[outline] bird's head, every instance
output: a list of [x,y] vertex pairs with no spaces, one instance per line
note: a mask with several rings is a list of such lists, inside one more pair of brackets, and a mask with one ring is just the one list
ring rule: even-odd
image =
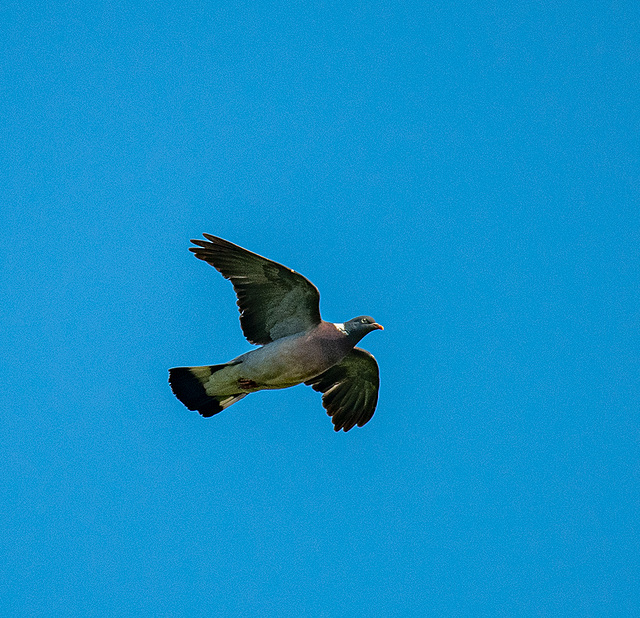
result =
[[350,339],[352,339],[356,343],[362,339],[366,335],[374,330],[384,330],[383,326],[375,322],[373,318],[369,316],[358,316],[344,323],[344,330]]

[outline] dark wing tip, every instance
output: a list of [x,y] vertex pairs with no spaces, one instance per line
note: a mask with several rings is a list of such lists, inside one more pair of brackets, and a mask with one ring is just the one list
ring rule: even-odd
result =
[[[190,242],[201,247],[205,247],[209,246],[210,243],[208,241],[204,241],[200,239],[191,239]],[[196,247],[191,247],[188,249],[192,251],[196,249]]]

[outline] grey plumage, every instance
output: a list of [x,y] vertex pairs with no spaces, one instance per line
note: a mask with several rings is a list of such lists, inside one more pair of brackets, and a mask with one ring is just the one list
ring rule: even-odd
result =
[[320,319],[319,292],[313,284],[297,272],[215,236],[204,234],[206,240],[192,240],[196,246],[189,248],[197,257],[213,266],[234,285],[243,333],[250,342],[261,346],[242,355],[225,364],[196,367],[179,367],[170,369],[169,382],[174,393],[185,406],[205,416],[212,416],[251,393],[259,390],[278,389],[304,383],[323,394],[322,402],[334,424],[334,429],[348,431],[356,425],[362,426],[372,418],[377,403],[379,383],[378,365],[371,354],[354,346],[366,333],[383,328],[368,316],[360,316],[342,324],[333,324]]

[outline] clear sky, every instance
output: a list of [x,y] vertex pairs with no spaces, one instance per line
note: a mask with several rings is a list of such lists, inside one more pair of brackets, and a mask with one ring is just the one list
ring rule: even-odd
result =
[[[216,2],[8,2],[0,9],[1,44],[0,151],[0,315],[0,501],[0,614],[17,616],[637,616],[640,609],[640,95],[640,3],[622,2]],[[306,386],[251,395],[210,420],[188,411],[173,397],[167,382],[169,366],[221,363],[251,348],[241,334],[232,286],[188,251],[189,239],[213,233],[298,270],[319,286],[323,318],[337,322],[368,313],[386,327],[361,343],[376,356],[382,373],[379,406],[369,425],[336,435],[316,393]]]

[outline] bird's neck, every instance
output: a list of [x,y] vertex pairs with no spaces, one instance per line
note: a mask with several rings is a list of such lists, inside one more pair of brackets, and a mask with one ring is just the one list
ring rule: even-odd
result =
[[341,334],[345,336],[351,345],[354,346],[364,337],[366,333],[358,332],[357,333],[348,331],[344,323],[333,323],[333,325]]

